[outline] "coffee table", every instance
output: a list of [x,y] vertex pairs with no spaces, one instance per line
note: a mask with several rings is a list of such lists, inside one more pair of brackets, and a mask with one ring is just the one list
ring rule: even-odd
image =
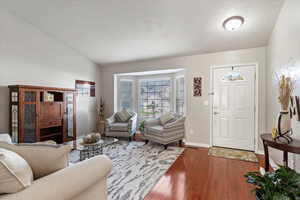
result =
[[86,144],[82,142],[77,146],[77,150],[81,151],[80,152],[80,161],[93,157],[98,155],[103,154],[103,148],[110,145],[114,144],[119,141],[117,138],[109,138],[103,137],[105,138],[101,138],[98,142],[90,144]]

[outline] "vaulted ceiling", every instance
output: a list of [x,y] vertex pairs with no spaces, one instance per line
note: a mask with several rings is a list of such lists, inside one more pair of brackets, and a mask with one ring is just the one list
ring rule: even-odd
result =
[[[256,47],[266,45],[280,10],[283,0],[21,0],[0,0],[0,7],[7,10],[22,19],[64,44],[78,51],[96,63],[103,64],[163,57],[187,55]],[[245,18],[245,23],[239,31],[229,32],[223,29],[222,23],[226,18],[239,14]]]

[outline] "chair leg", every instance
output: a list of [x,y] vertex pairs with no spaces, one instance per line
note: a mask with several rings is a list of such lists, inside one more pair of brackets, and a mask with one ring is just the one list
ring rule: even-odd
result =
[[182,147],[183,143],[183,141],[181,140],[179,140],[179,146]]
[[167,143],[165,146],[164,144],[164,146],[165,151],[168,147]]
[[133,136],[132,140],[133,139],[134,142],[136,139],[136,133],[134,133]]

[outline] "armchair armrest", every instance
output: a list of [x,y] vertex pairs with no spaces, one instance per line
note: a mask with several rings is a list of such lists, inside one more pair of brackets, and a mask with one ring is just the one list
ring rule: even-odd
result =
[[93,186],[97,182],[103,178],[104,182],[112,168],[112,161],[108,157],[104,156],[96,156],[96,157],[89,159],[74,165],[66,168],[44,177],[37,180],[33,182],[31,186],[17,193],[6,195],[0,197],[1,200],[11,200],[34,199],[52,200],[57,199],[71,199],[77,196],[83,192],[88,188]]
[[136,121],[137,119],[137,114],[135,112],[132,117],[129,119],[129,123],[132,122]]
[[165,125],[164,126],[165,129],[171,128],[179,126],[184,126],[185,121],[185,117],[182,117],[173,122],[169,123],[168,123]]
[[144,124],[145,128],[150,128],[148,127],[159,125],[160,124],[160,120],[158,119],[153,119],[149,120],[146,120]]
[[107,127],[111,125],[110,124],[114,123],[115,121],[115,114],[112,115],[112,116],[106,119],[106,125]]

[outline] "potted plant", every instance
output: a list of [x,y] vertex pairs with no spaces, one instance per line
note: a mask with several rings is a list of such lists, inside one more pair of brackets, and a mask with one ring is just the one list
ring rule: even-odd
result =
[[145,120],[142,120],[139,125],[139,129],[142,134],[144,134],[145,126]]
[[256,192],[256,198],[259,200],[300,200],[300,174],[293,170],[287,167],[280,166],[280,168],[275,171],[271,172],[266,172],[262,167],[259,172],[249,172],[244,176],[247,178],[247,182],[256,186],[256,188],[252,191]]

